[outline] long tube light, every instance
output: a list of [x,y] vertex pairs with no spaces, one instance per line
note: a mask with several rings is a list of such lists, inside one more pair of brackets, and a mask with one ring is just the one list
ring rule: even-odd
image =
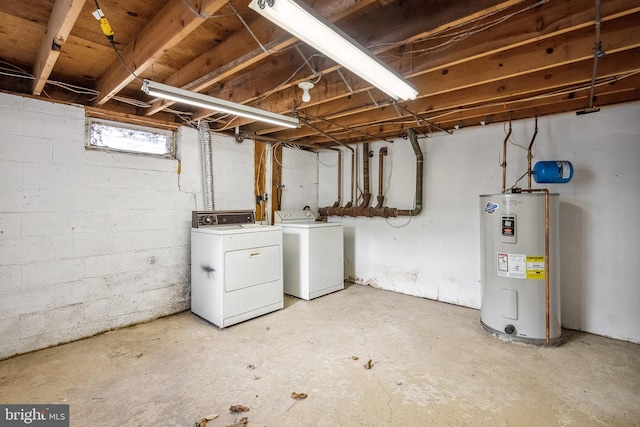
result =
[[273,124],[289,128],[295,128],[300,127],[300,123],[298,119],[245,105],[228,101],[199,93],[144,79],[143,84],[142,91],[149,95],[177,102],[231,114]]
[[301,1],[295,0],[252,0],[249,7],[288,32],[359,76],[395,99],[410,100],[417,98],[418,91],[396,72],[327,20]]

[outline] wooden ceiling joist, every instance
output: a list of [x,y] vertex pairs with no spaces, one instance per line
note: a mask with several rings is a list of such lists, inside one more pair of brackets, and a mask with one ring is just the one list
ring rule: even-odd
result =
[[100,106],[105,103],[137,77],[133,76],[145,70],[159,57],[182,40],[205,21],[207,15],[212,15],[228,2],[225,0],[202,0],[200,5],[195,7],[199,14],[195,14],[184,2],[193,0],[171,0],[127,46],[121,53],[122,58],[126,66],[117,57],[110,65],[97,83],[96,88],[100,93],[93,104]]
[[62,49],[83,7],[86,0],[56,0],[48,24],[46,32],[39,48],[32,72],[34,79],[32,86],[32,94],[36,95],[40,95],[52,71]]

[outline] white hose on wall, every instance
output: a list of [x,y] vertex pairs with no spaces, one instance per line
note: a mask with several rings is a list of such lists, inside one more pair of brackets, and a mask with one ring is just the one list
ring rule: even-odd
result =
[[209,124],[205,121],[200,121],[198,125],[199,136],[200,140],[202,153],[203,177],[203,191],[205,206],[205,210],[214,211],[213,188],[212,156],[211,138]]

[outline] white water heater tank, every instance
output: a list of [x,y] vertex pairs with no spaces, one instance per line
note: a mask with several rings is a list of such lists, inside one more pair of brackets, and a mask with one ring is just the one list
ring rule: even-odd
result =
[[[502,338],[512,341],[520,341],[535,344],[546,344],[546,312],[545,247],[545,194],[541,192],[528,193],[480,195],[481,214],[480,229],[481,253],[481,324],[484,329]],[[558,231],[559,217],[559,207],[558,194],[549,194],[549,335],[550,343],[558,343],[562,337],[560,304]]]

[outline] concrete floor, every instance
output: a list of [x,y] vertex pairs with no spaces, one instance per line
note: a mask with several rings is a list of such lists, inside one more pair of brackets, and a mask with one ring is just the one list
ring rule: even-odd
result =
[[[309,302],[287,297],[285,309],[221,330],[188,312],[72,343],[0,361],[0,403],[69,403],[71,426],[193,426],[195,421],[211,414],[220,414],[207,427],[228,426],[247,416],[249,426],[619,426],[640,425],[640,345],[565,330],[565,342],[557,348],[544,348],[503,342],[486,334],[479,326],[479,311],[353,284],[344,290]],[[239,415],[229,412],[230,405],[246,405],[250,410]],[[305,400],[293,400],[291,392],[309,394]],[[372,369],[362,366],[371,359]]]

